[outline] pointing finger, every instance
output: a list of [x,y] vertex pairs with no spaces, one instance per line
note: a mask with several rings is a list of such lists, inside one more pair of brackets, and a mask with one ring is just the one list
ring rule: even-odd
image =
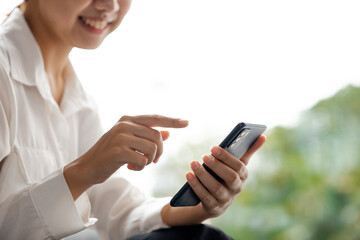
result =
[[172,118],[159,115],[141,115],[137,116],[133,116],[135,117],[129,116],[124,116],[119,120],[122,121],[129,121],[137,124],[142,125],[149,127],[159,127],[178,128],[182,128],[187,126],[188,125],[188,121],[177,118]]

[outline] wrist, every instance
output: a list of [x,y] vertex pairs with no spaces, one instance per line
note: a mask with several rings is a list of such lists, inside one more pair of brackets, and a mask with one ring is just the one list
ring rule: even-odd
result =
[[93,185],[90,182],[87,178],[85,167],[80,163],[79,159],[78,159],[65,166],[63,171],[64,177],[67,183],[74,200],[75,200],[89,188]]
[[169,203],[163,207],[163,208],[161,212],[161,216],[164,223],[169,226],[177,226],[190,225],[199,224],[208,219],[211,217],[200,204],[196,206],[192,207],[171,207]]

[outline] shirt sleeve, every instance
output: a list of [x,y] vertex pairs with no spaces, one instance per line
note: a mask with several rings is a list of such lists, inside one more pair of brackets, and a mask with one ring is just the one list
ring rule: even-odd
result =
[[91,188],[88,192],[92,208],[92,213],[99,221],[95,224],[98,233],[102,239],[124,239],[135,234],[149,232],[155,229],[163,228],[167,228],[168,226],[164,224],[160,215],[161,209],[169,202],[169,198],[162,198],[158,199],[146,197],[141,191],[124,179],[119,177],[113,177],[102,183]]
[[[0,204],[0,236],[9,239],[59,239],[78,232],[95,223],[97,219],[89,218],[90,206],[86,193],[81,196],[74,202],[61,169],[52,174],[41,182],[27,188],[16,194],[12,195]],[[81,207],[77,207],[77,203],[81,202]]]

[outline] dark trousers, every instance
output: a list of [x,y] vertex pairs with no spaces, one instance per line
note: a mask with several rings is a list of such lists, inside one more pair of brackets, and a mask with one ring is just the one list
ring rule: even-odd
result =
[[126,239],[128,240],[234,240],[219,229],[213,226],[201,224],[199,225],[173,227],[165,229],[160,229],[149,233],[141,234],[136,235]]

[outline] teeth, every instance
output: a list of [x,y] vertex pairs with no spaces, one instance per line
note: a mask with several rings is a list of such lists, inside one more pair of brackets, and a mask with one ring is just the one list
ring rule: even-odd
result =
[[107,21],[103,20],[96,20],[88,18],[87,18],[81,17],[83,18],[80,18],[83,22],[89,26],[94,28],[97,29],[101,30],[105,28],[107,25]]

